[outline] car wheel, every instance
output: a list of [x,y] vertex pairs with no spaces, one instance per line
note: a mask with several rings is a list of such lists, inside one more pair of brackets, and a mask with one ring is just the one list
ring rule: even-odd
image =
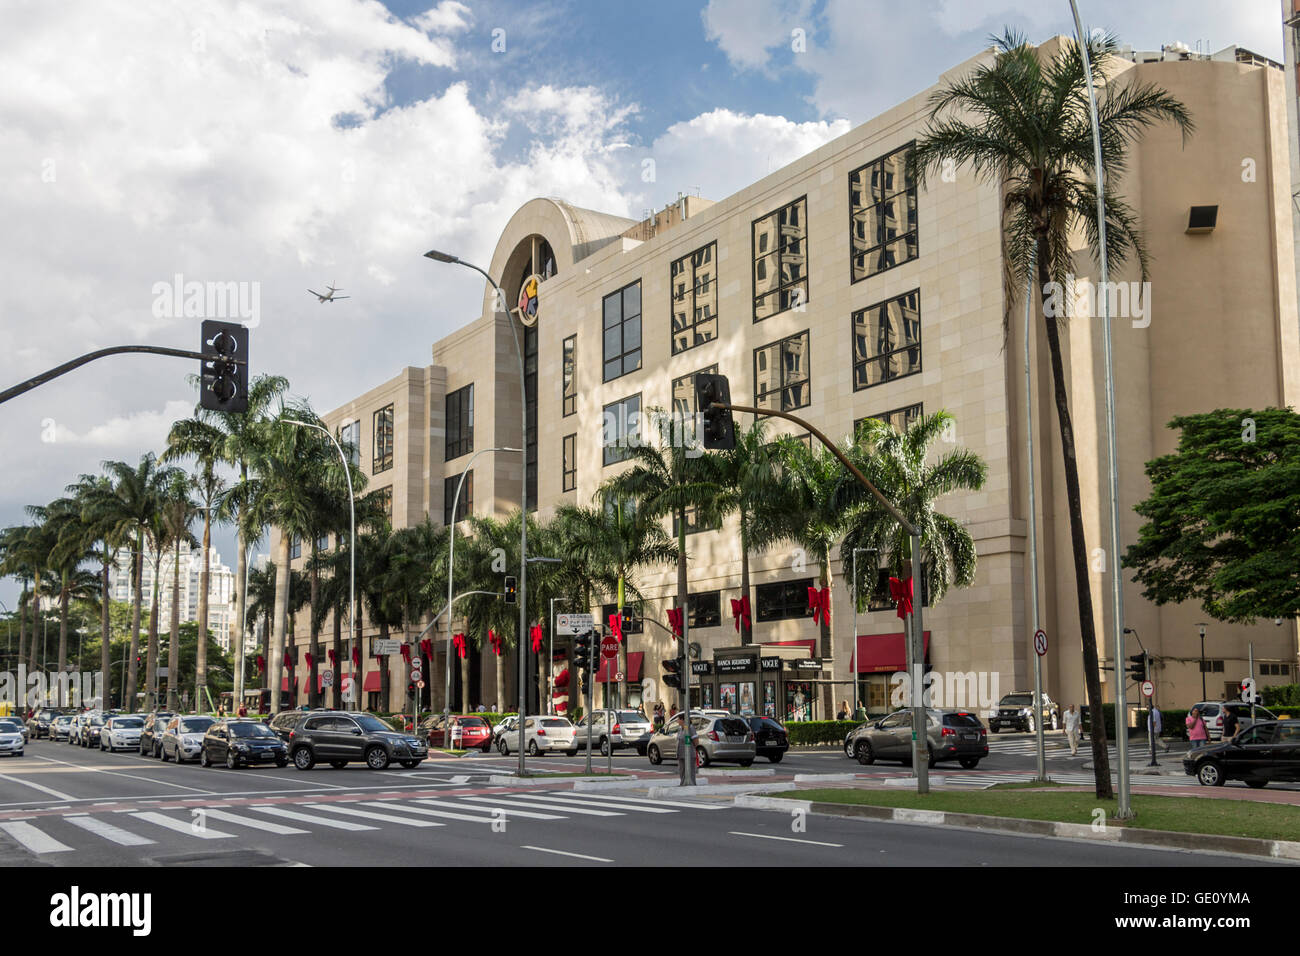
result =
[[647,749],[646,754],[651,765],[660,765],[662,762],[662,757],[659,748],[655,745],[650,745]]
[[275,759],[276,766],[279,768],[285,768],[288,764],[288,760],[287,756],[277,756]]
[[860,765],[868,766],[873,764],[875,760],[875,755],[870,743],[864,740],[858,742],[854,751],[856,759]]
[[566,751],[566,755],[570,757],[574,757],[578,755],[579,750],[576,748]]
[[[168,757],[164,749],[159,756],[163,763],[168,762]],[[180,758],[180,754],[178,750],[177,757],[177,761],[178,765],[181,761]]]
[[960,766],[965,769],[975,769],[978,765],[980,761],[980,758],[963,757],[959,759]]
[[490,753],[491,749],[491,745],[489,741],[483,745],[480,749],[485,754]]
[[309,747],[305,746],[301,746],[292,753],[292,759],[295,766],[299,771],[307,771],[312,769],[315,765],[315,759]]
[[503,756],[509,756],[509,748],[504,736],[498,741],[498,751]]
[[601,756],[608,756],[610,752],[610,743],[608,738],[602,737],[599,742],[599,751]]
[[1197,778],[1200,784],[1204,786],[1222,786],[1226,781],[1220,766],[1215,761],[1205,761],[1200,767],[1197,772]]
[[228,749],[226,754],[225,765],[230,770],[238,769],[239,765],[239,759],[233,749]]
[[346,760],[330,760],[329,765],[334,769],[343,769],[346,765]]
[[529,742],[527,751],[529,756],[536,757],[539,755],[539,751],[536,740],[534,740]]
[[647,749],[645,745],[638,745],[636,749],[639,756],[645,757],[647,753]]
[[208,768],[212,766],[210,755],[205,747],[201,749],[200,756],[200,765],[204,768]]
[[936,766],[937,758],[933,751],[927,746],[927,763],[929,768],[932,769]]
[[708,767],[710,764],[710,759],[707,751],[701,746],[696,746],[696,753],[698,761],[698,766],[703,767]]
[[370,769],[378,771],[386,769],[389,765],[390,759],[386,750],[381,746],[376,745],[369,748],[365,753],[366,764]]
[[990,733],[999,733],[1001,725],[999,723],[990,721],[989,728]]
[[1248,779],[1244,781],[1248,786],[1254,789],[1260,789],[1267,786],[1267,780],[1252,779]]
[[419,765],[420,761],[416,760],[405,760],[400,762],[401,766],[406,769],[414,769]]
[[767,759],[773,764],[781,762],[783,758],[784,754],[780,753],[770,754]]
[[1026,732],[1031,733],[1031,734],[1035,733],[1035,721],[1033,717],[1029,717],[1025,722],[1025,726]]

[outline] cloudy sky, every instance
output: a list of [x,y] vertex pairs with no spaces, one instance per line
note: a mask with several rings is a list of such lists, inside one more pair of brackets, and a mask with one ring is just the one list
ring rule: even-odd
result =
[[[433,245],[485,263],[508,216],[531,196],[562,196],[577,204],[635,217],[690,190],[718,200],[922,89],[1011,23],[1035,40],[1072,29],[1068,3],[1039,0],[658,0],[654,3],[498,0],[208,0],[200,5],[164,0],[6,0],[0,7],[0,348],[0,388],[91,350],[121,343],[197,347],[197,319],[175,312],[157,290],[176,282],[235,282],[256,296],[253,369],[284,374],[322,412],[429,357],[429,344],[478,313],[482,285],[468,273],[430,264],[421,254]],[[23,505],[49,502],[80,474],[160,448],[170,423],[193,408],[188,362],[119,356],[102,361],[0,406],[0,526],[24,521]],[[1281,61],[1282,32],[1279,0],[1081,0],[1087,27],[1105,27],[1141,50],[1179,41],[1211,52],[1234,43]],[[341,285],[351,299],[322,306],[305,289]],[[223,531],[216,543],[233,567],[233,535]],[[0,598],[12,608],[17,586],[3,581]],[[640,175],[646,158],[656,161],[653,183]]]

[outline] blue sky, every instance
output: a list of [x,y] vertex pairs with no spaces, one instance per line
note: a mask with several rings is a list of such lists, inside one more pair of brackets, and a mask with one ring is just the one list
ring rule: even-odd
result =
[[[195,319],[158,313],[154,288],[173,279],[256,284],[260,305],[253,352],[256,367],[288,375],[295,391],[325,411],[428,358],[429,344],[479,313],[481,285],[420,258],[435,244],[483,262],[511,213],[532,196],[557,194],[581,205],[635,217],[697,187],[708,198],[724,197],[937,81],[940,72],[974,55],[1007,23],[1036,40],[1070,29],[1068,3],[1037,0],[724,0],[655,2],[352,0],[222,0],[178,6],[169,0],[12,0],[0,6],[0,251],[6,269],[0,292],[7,347],[0,351],[0,383],[11,384],[93,348],[137,341],[194,347]],[[0,408],[0,526],[24,521],[23,505],[48,502],[79,474],[162,447],[169,424],[193,406],[185,365],[124,357],[91,366]],[[1087,25],[1109,28],[1141,50],[1179,41],[1213,51],[1234,43],[1281,60],[1282,26],[1278,0],[1082,0]],[[332,281],[353,298],[322,307],[304,291]],[[219,528],[216,544],[233,566],[232,534]],[[647,157],[658,164],[653,183],[639,175]],[[12,605],[13,582],[0,582],[0,599]]]

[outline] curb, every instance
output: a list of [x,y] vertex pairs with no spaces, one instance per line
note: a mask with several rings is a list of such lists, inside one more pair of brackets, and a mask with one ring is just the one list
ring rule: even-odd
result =
[[586,782],[605,781],[609,778],[601,777],[553,777],[549,776],[527,777],[520,777],[509,775],[491,775],[488,779],[489,784],[513,786],[532,786]]
[[703,771],[705,776],[712,777],[736,777],[746,779],[756,776],[773,776],[777,773],[775,769],[768,768],[746,769],[732,769],[696,768]]
[[607,790],[648,788],[671,789],[679,786],[679,782],[671,779],[642,778],[627,780],[615,780],[583,778],[575,780],[573,791],[603,791]]
[[735,797],[734,805],[747,808],[788,812],[796,810],[830,816],[856,817],[888,822],[897,822],[1063,838],[1097,840],[1127,845],[1206,852],[1217,852],[1275,859],[1300,861],[1300,842],[1118,827],[1093,830],[1092,825],[937,811],[817,802],[773,797],[753,797],[740,794]]
[[[756,784],[707,784],[707,778],[701,778],[702,782],[689,789],[690,794],[717,795],[732,795],[759,792],[772,792],[791,789],[792,784],[788,782],[780,782]],[[675,783],[671,786],[651,786],[647,795],[652,799],[660,797],[681,796],[679,784]]]

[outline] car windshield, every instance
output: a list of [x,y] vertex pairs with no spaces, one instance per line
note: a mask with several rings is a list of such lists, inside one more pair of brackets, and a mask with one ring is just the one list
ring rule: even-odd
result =
[[646,722],[648,719],[636,711],[623,711],[618,713],[617,718],[619,721],[632,722]]
[[113,725],[115,729],[139,729],[143,727],[143,720],[139,718],[118,718],[113,721]]
[[741,719],[729,718],[718,720],[717,727],[728,735],[744,735],[748,733],[750,729],[748,725]]
[[55,724],[64,724],[69,723],[73,719],[71,715],[61,715],[55,719]]
[[278,739],[274,733],[265,724],[249,722],[240,722],[228,724],[231,736],[242,738],[267,738]]
[[369,714],[354,715],[354,718],[363,731],[374,733],[375,732],[394,732],[392,726]]
[[1031,706],[1032,702],[1032,698],[1030,694],[1014,694],[1005,696],[1000,702],[1000,706],[1015,706],[1020,707]]
[[15,721],[0,721],[0,732],[15,733],[21,733],[21,726]]
[[206,731],[215,722],[212,718],[204,717],[196,717],[180,721],[179,732],[184,733],[197,733]]
[[463,728],[483,728],[487,726],[485,721],[481,718],[473,717],[462,717],[458,719]]
[[571,726],[567,719],[559,718],[549,718],[541,721],[542,727],[553,728],[567,728]]

